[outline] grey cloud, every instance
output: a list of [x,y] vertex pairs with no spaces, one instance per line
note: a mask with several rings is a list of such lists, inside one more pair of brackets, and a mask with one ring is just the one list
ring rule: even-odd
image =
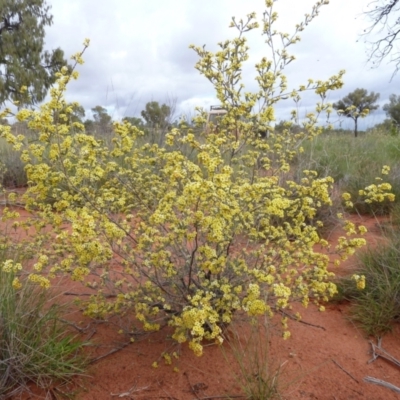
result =
[[[54,24],[49,30],[46,40],[48,48],[61,47],[69,55],[82,49],[82,41],[88,36],[91,40],[91,45],[84,56],[85,64],[79,67],[80,77],[78,81],[71,84],[68,93],[68,100],[77,100],[88,110],[98,104],[108,108],[116,119],[126,115],[138,115],[148,101],[154,100],[165,102],[168,96],[177,99],[178,113],[190,113],[196,104],[208,107],[215,102],[215,94],[211,84],[194,69],[198,57],[193,50],[188,49],[189,44],[204,45],[211,51],[217,50],[217,42],[233,37],[235,30],[227,28],[232,16],[242,17],[254,10],[261,16],[264,0],[204,0],[200,2],[185,0],[170,0],[166,2],[150,2],[146,0],[119,0],[111,7],[109,2],[71,0],[67,2],[53,1]],[[329,94],[329,101],[336,101],[359,86],[381,93],[381,104],[385,102],[391,93],[395,93],[399,77],[389,84],[393,66],[384,64],[377,70],[372,70],[366,64],[365,44],[357,41],[366,23],[361,19],[353,19],[363,10],[364,0],[337,0],[322,8],[320,16],[302,33],[302,41],[291,49],[298,59],[286,69],[290,89],[306,82],[308,78],[325,79],[343,69],[347,70],[344,88]],[[313,0],[292,1],[282,0],[275,2],[281,17],[280,27],[289,32],[305,13],[310,11]],[[248,36],[253,62],[270,53],[258,30]],[[243,70],[243,76],[248,90],[256,90],[253,67],[247,65]],[[300,112],[312,111],[318,98],[313,95],[304,95],[300,105]],[[285,102],[277,106],[276,115],[281,119],[289,119],[292,103]],[[381,111],[368,118],[383,119],[385,114]]]

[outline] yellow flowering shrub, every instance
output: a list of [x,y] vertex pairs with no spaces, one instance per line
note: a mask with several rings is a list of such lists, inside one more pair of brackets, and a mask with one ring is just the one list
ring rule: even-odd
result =
[[[37,133],[37,140],[25,143],[24,138],[14,136],[6,125],[0,128],[1,135],[14,145],[25,163],[29,186],[22,198],[33,217],[24,224],[35,230],[34,240],[36,251],[30,279],[46,288],[57,273],[63,273],[93,289],[93,295],[85,306],[85,314],[99,318],[114,314],[133,313],[145,331],[155,331],[166,325],[173,328],[173,338],[180,343],[188,342],[195,354],[202,355],[202,339],[222,342],[222,329],[242,310],[252,316],[271,315],[297,301],[304,303],[326,301],[337,292],[331,280],[334,274],[328,271],[329,257],[318,249],[329,244],[318,235],[317,228],[323,223],[315,219],[319,208],[331,204],[332,178],[318,178],[314,171],[304,171],[301,182],[294,182],[289,163],[303,143],[322,132],[316,121],[321,113],[331,113],[332,106],[324,102],[328,91],[342,87],[342,72],[324,81],[311,81],[297,90],[288,90],[283,68],[295,59],[286,49],[299,40],[298,34],[314,18],[325,1],[319,1],[292,35],[274,32],[272,26],[276,18],[272,0],[266,0],[267,10],[261,22],[261,30],[274,56],[262,58],[255,68],[259,90],[253,93],[245,92],[241,79],[241,69],[248,56],[245,33],[259,27],[255,14],[249,14],[247,21],[231,22],[239,31],[238,37],[219,44],[220,50],[215,53],[193,46],[199,57],[196,67],[215,87],[218,99],[227,111],[220,124],[201,134],[196,133],[204,126],[206,114],[200,109],[193,128],[183,122],[166,135],[165,146],[143,142],[143,133],[126,122],[115,122],[111,146],[85,133],[83,125],[69,122],[68,114],[73,109],[64,98],[67,83],[78,75],[61,69],[57,83],[50,91],[51,99],[36,111],[20,110],[16,119],[28,122],[29,128]],[[300,99],[300,91],[314,91],[319,99],[314,114],[308,114],[301,133],[273,133],[274,104],[287,98]],[[342,237],[336,249],[343,259],[366,242],[357,236],[362,233],[348,226],[348,236]],[[284,319],[284,338],[290,336]],[[258,133],[269,131],[268,139]],[[73,58],[80,63],[81,54]]]
[[390,167],[386,165],[382,167],[381,173],[383,177],[376,177],[375,182],[367,186],[363,189],[358,190],[358,193],[353,194],[354,198],[353,200],[350,193],[343,193],[342,198],[346,207],[355,209],[360,213],[370,213],[374,215],[387,214],[391,211],[392,205],[395,200],[395,196],[392,192],[392,187],[390,183],[384,181],[385,175],[388,175],[390,171]]

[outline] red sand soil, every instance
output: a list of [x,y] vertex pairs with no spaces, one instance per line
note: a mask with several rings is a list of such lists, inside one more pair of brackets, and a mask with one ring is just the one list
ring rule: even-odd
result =
[[[211,344],[205,348],[204,355],[198,359],[186,345],[177,345],[169,338],[167,330],[151,334],[128,345],[130,339],[118,333],[118,329],[113,323],[97,322],[85,318],[72,306],[70,314],[65,317],[81,328],[81,339],[90,338],[93,345],[88,350],[91,358],[100,358],[89,366],[86,377],[77,377],[69,387],[62,387],[54,390],[52,395],[33,392],[22,397],[26,399],[54,398],[63,391],[75,395],[76,400],[131,399],[140,400],[155,399],[186,400],[244,398],[238,377],[239,367],[230,350],[229,342],[233,335],[233,330],[244,339],[249,335],[249,325],[239,321],[227,330],[228,339],[221,347]],[[299,308],[304,323],[289,321],[289,327],[292,337],[285,341],[280,337],[279,329],[271,328],[269,338],[264,338],[265,343],[269,343],[271,368],[281,366],[282,399],[328,399],[333,400],[358,399],[383,400],[396,399],[400,396],[387,388],[365,382],[363,378],[369,376],[400,386],[399,369],[393,364],[380,357],[371,363],[371,344],[361,331],[347,319],[348,304],[328,304],[324,313],[311,306],[307,309]],[[383,338],[382,347],[395,358],[400,360],[400,349],[398,345],[400,328],[397,324],[392,332]],[[367,239],[374,243],[380,240],[376,219],[362,218],[361,222],[370,230]],[[350,274],[355,264],[354,256],[334,271],[339,275]],[[179,359],[174,359],[172,366],[166,365],[160,355],[166,351],[171,353],[175,351],[179,354]],[[79,290],[77,286],[73,287],[69,281],[62,279],[57,288],[64,293]],[[328,239],[334,243],[339,233],[335,230]],[[246,352],[243,359],[251,361],[251,354]],[[152,368],[153,361],[158,361],[159,368]],[[178,372],[174,372],[174,367],[180,368]],[[70,296],[62,295],[70,300]],[[280,323],[278,319],[272,323]]]

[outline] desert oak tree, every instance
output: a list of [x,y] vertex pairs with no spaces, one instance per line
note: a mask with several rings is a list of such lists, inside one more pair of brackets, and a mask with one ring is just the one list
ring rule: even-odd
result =
[[389,103],[384,105],[383,109],[394,124],[398,127],[400,126],[400,95],[391,94],[389,98]]
[[49,12],[50,8],[44,0],[0,0],[0,104],[4,104],[7,100],[16,101],[21,105],[39,102],[43,100],[49,88],[55,81],[55,74],[63,66],[67,65],[63,51],[59,48],[49,52],[44,50],[45,27],[52,25],[53,17]]
[[355,125],[354,130],[354,134],[356,138],[358,135],[358,118],[367,116],[371,111],[378,109],[379,105],[375,104],[379,97],[379,93],[371,92],[369,95],[366,89],[357,88],[342,99],[337,102],[333,104],[333,108],[337,110],[338,113],[347,117],[353,119]]
[[157,101],[151,101],[146,104],[145,109],[141,111],[141,115],[146,122],[149,127],[154,128],[159,127],[157,128],[164,129],[169,123],[169,118],[171,115],[171,107],[165,104],[160,105]]

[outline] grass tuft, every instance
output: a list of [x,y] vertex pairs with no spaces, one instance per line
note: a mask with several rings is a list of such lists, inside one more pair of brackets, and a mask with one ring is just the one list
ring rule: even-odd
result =
[[269,328],[267,322],[263,323],[256,321],[252,321],[249,335],[242,335],[232,327],[230,329],[231,334],[225,341],[230,345],[227,351],[222,347],[225,359],[232,365],[231,360],[232,356],[239,372],[236,375],[237,381],[242,388],[245,399],[252,400],[272,400],[283,399],[282,394],[283,386],[281,376],[283,365],[277,365],[271,358],[269,346]]
[[58,385],[67,383],[72,377],[83,373],[85,369],[85,360],[81,353],[83,343],[77,340],[73,335],[69,334],[65,324],[60,321],[59,317],[62,311],[61,307],[55,304],[49,305],[51,293],[25,281],[20,290],[13,289],[14,274],[0,270],[0,399],[6,399],[28,390],[28,384],[33,383],[41,389],[50,390]]
[[365,276],[366,284],[364,289],[358,290],[354,281],[350,277],[341,279],[338,284],[339,294],[341,299],[351,301],[350,318],[360,326],[367,335],[378,337],[392,330],[393,323],[399,320],[400,316],[400,234],[397,232],[389,238],[388,243],[379,245],[375,248],[369,249],[360,254],[359,259],[360,263],[356,274]]

